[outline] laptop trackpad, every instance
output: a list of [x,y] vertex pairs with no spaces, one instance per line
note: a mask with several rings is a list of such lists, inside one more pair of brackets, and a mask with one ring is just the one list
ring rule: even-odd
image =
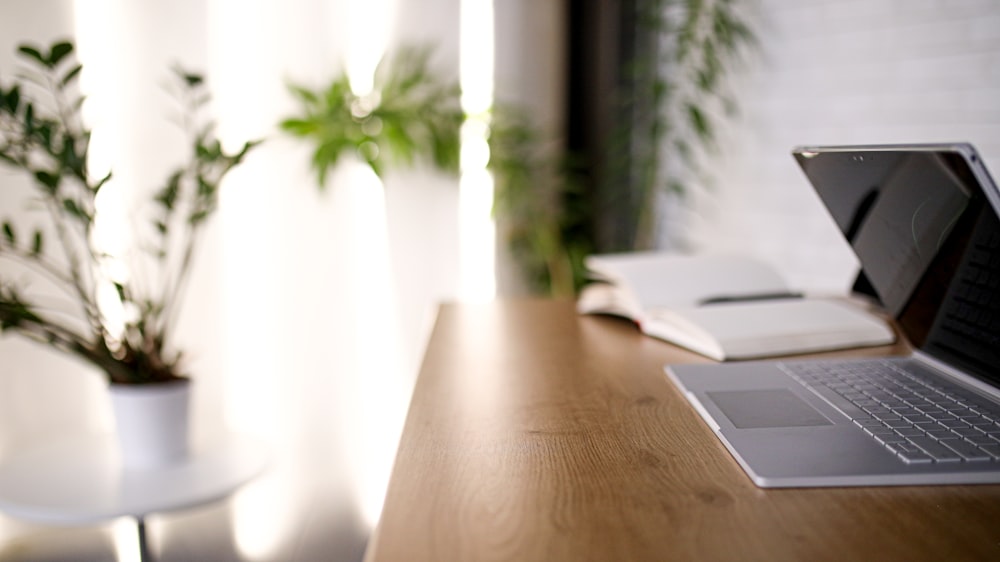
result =
[[767,389],[761,390],[706,392],[708,396],[737,428],[765,428],[834,425],[827,418],[788,389]]

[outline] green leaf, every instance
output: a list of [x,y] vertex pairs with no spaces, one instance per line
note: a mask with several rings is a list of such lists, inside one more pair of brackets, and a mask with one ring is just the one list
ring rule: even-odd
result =
[[281,121],[279,125],[282,130],[295,136],[304,137],[318,132],[318,128],[315,122],[303,119],[290,119],[292,118]]
[[66,212],[73,216],[85,221],[89,219],[85,212],[81,209],[76,201],[72,199],[63,199],[63,207]]
[[192,226],[200,224],[206,220],[210,212],[206,210],[201,210],[191,214],[189,218],[189,222]]
[[173,210],[180,190],[180,182],[183,175],[183,170],[176,170],[169,178],[165,187],[156,195],[155,200],[163,206],[168,212]]
[[14,85],[8,92],[5,98],[6,105],[12,114],[16,113],[18,109],[20,101],[20,90],[19,85]]
[[210,199],[216,191],[216,186],[200,175],[197,179],[197,183],[198,187],[197,192],[199,199]]
[[175,67],[174,70],[175,74],[183,81],[188,88],[194,88],[204,84],[204,78],[199,74],[188,72],[179,67]]
[[76,153],[75,146],[72,138],[67,137],[63,139],[63,146],[59,156],[59,161],[66,169],[75,170],[79,168],[80,163],[80,159]]
[[44,57],[38,49],[31,45],[27,44],[23,44],[18,47],[18,52],[23,55],[36,61],[46,67],[51,67],[51,65],[46,57]]
[[39,322],[40,319],[12,288],[5,289],[0,286],[0,332],[4,331],[11,328],[16,328],[25,322]]
[[3,230],[4,236],[8,243],[12,246],[16,244],[16,237],[15,232],[12,225],[8,222],[3,222]]
[[35,120],[34,117],[34,107],[32,103],[28,103],[25,110],[24,122],[27,135],[29,136],[33,133]]
[[60,83],[60,87],[65,87],[71,83],[74,79],[78,77],[83,68],[82,64],[78,64],[71,69],[63,78]]
[[40,183],[47,188],[49,193],[55,193],[58,188],[61,178],[59,174],[54,174],[40,170],[35,172],[35,179]]
[[92,190],[95,196],[96,196],[102,187],[108,182],[112,179],[112,172],[109,171],[108,174],[98,181],[98,183],[93,186]]
[[66,41],[62,41],[53,44],[50,50],[49,62],[49,66],[53,67],[57,65],[68,55],[73,52],[74,48],[72,43]]
[[683,184],[676,180],[668,181],[667,188],[668,191],[678,195],[683,195],[686,193],[686,189]]
[[113,284],[115,288],[119,298],[121,302],[127,302],[126,293],[126,289],[123,284],[118,282],[114,282]]
[[712,136],[711,126],[705,114],[702,109],[690,103],[687,108],[689,122],[692,128],[702,140],[709,140]]
[[34,236],[32,247],[32,255],[38,256],[42,253],[43,247],[43,235],[41,231],[35,231]]
[[37,129],[38,134],[40,135],[43,147],[51,151],[52,143],[52,125],[47,122],[43,122]]
[[258,140],[253,140],[245,143],[238,153],[234,154],[233,161],[234,165],[241,163],[249,151],[260,144],[264,141]]

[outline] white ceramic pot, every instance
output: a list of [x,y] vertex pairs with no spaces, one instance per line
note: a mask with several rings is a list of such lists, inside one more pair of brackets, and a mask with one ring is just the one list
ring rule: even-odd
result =
[[126,469],[152,469],[177,463],[185,459],[189,453],[189,409],[191,387],[190,380],[182,380],[166,383],[136,385],[110,384],[110,392],[122,465]]

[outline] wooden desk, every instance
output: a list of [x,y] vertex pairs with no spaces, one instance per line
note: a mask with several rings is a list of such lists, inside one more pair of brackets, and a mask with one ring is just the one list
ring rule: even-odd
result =
[[[640,335],[628,323],[608,318],[578,317],[569,302],[520,301],[442,307],[415,388],[380,523],[366,555],[367,561],[512,560],[909,560],[1000,560],[1000,486],[764,490],[756,488],[662,372],[663,363],[705,361],[693,354]],[[856,355],[886,354],[900,349],[881,348],[852,353]]]

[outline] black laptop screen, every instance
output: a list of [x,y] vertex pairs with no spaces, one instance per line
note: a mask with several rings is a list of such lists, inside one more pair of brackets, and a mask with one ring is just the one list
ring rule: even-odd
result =
[[976,375],[1000,383],[1000,220],[961,153],[949,150],[870,150],[796,151],[796,159],[859,258],[863,270],[883,305],[896,319],[910,342],[922,351]]

